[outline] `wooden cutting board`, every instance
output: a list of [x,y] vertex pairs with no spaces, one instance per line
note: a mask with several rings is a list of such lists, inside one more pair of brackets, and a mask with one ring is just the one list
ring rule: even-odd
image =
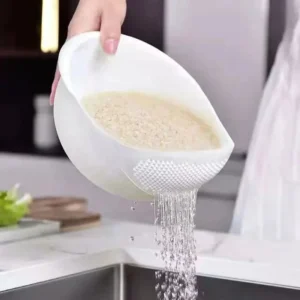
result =
[[100,214],[96,213],[92,213],[87,211],[88,202],[85,198],[67,197],[44,197],[42,198],[35,198],[32,203],[30,207],[30,213],[26,216],[34,219],[43,220],[56,221],[60,222],[60,230],[65,231],[78,230],[93,227],[99,224],[100,220]]
[[49,211],[58,209],[66,211],[86,211],[88,206],[88,202],[87,200],[83,198],[71,197],[42,197],[38,198],[35,198],[32,203],[30,207],[30,211],[32,212],[43,211]]
[[99,224],[101,218],[99,213],[95,213],[82,211],[65,211],[57,209],[54,209],[50,211],[44,211],[34,212],[30,213],[30,217],[35,219],[56,221],[60,222],[60,228],[62,232],[68,231],[84,229],[88,228],[93,227]]

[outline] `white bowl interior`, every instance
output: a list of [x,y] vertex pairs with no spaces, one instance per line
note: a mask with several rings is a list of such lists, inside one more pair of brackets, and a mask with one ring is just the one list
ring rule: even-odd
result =
[[70,40],[62,49],[60,54],[59,65],[63,79],[67,87],[79,102],[86,96],[92,94],[109,91],[138,91],[157,95],[176,104],[181,105],[188,109],[194,114],[199,116],[212,125],[219,136],[221,143],[227,143],[230,139],[218,118],[206,96],[195,80],[178,64],[173,60],[162,52],[151,46],[141,41],[125,35],[122,35],[117,53],[115,56],[106,55],[100,45],[100,32],[92,32],[80,35]]
[[[183,106],[210,123],[218,135],[221,143],[221,150],[192,154],[190,156],[191,162],[196,159],[202,163],[208,160],[212,161],[219,158],[223,160],[228,158],[233,148],[233,142],[218,118],[209,101],[195,80],[178,64],[159,50],[137,39],[122,35],[117,54],[113,56],[106,55],[100,45],[100,32],[91,32],[74,37],[63,46],[59,58],[59,66],[62,77],[62,83],[58,89],[55,112],[56,124],[61,142],[72,162],[86,177],[100,187],[114,194],[137,200],[144,199],[148,200],[149,196],[138,189],[131,181],[134,181],[130,170],[137,164],[139,159],[156,158],[161,157],[157,153],[143,152],[120,145],[113,138],[109,138],[95,123],[88,115],[83,108],[82,101],[83,97],[97,93],[109,91],[136,91],[153,94],[179,105]],[[187,153],[172,153],[170,157],[175,159],[188,157]],[[67,128],[73,130],[73,134],[68,134]],[[162,157],[167,157],[169,153],[164,153]]]

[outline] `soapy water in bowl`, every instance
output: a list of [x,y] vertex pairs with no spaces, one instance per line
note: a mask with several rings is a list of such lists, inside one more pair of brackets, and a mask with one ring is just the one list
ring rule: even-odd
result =
[[[221,145],[211,126],[190,112],[165,100],[159,99],[155,96],[136,92],[108,92],[89,96],[83,99],[83,104],[86,110],[99,126],[123,144],[130,146],[161,151],[194,151],[216,149]],[[196,210],[197,189],[181,192],[162,192],[155,196],[155,200],[152,204],[154,210],[156,230],[155,240],[160,250],[159,254],[164,263],[164,270],[155,272],[157,283],[155,287],[158,300],[193,300],[197,299],[196,278],[196,246],[194,236],[194,218]],[[130,209],[135,212],[135,204]],[[133,235],[130,239],[134,241]]]

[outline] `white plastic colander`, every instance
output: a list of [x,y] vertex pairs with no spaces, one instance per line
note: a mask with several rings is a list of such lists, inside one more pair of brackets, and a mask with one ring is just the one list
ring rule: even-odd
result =
[[[128,36],[122,35],[117,54],[113,56],[106,55],[103,51],[100,44],[100,34],[96,32],[82,34],[70,40],[62,47],[59,58],[59,67],[62,77],[56,94],[54,114],[58,135],[67,154],[76,167],[90,180],[98,186],[111,193],[133,200],[147,200],[157,193],[191,190],[200,188],[203,184],[213,178],[223,167],[227,161],[233,149],[234,145],[230,137],[222,125],[209,101],[197,83],[184,69],[168,56],[155,48],[143,42]],[[166,98],[176,104],[183,106],[209,123],[217,133],[221,145],[219,149],[204,151],[166,152],[135,148],[126,146],[108,134],[94,122],[83,108],[82,101],[83,97],[91,94],[109,91],[136,91],[159,95],[157,99]]]

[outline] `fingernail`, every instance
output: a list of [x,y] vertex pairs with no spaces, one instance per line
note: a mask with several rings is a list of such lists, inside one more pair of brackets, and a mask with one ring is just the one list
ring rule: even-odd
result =
[[105,39],[104,46],[104,51],[109,54],[115,54],[115,53],[117,49],[118,44],[118,40],[112,39],[107,39],[106,41]]

